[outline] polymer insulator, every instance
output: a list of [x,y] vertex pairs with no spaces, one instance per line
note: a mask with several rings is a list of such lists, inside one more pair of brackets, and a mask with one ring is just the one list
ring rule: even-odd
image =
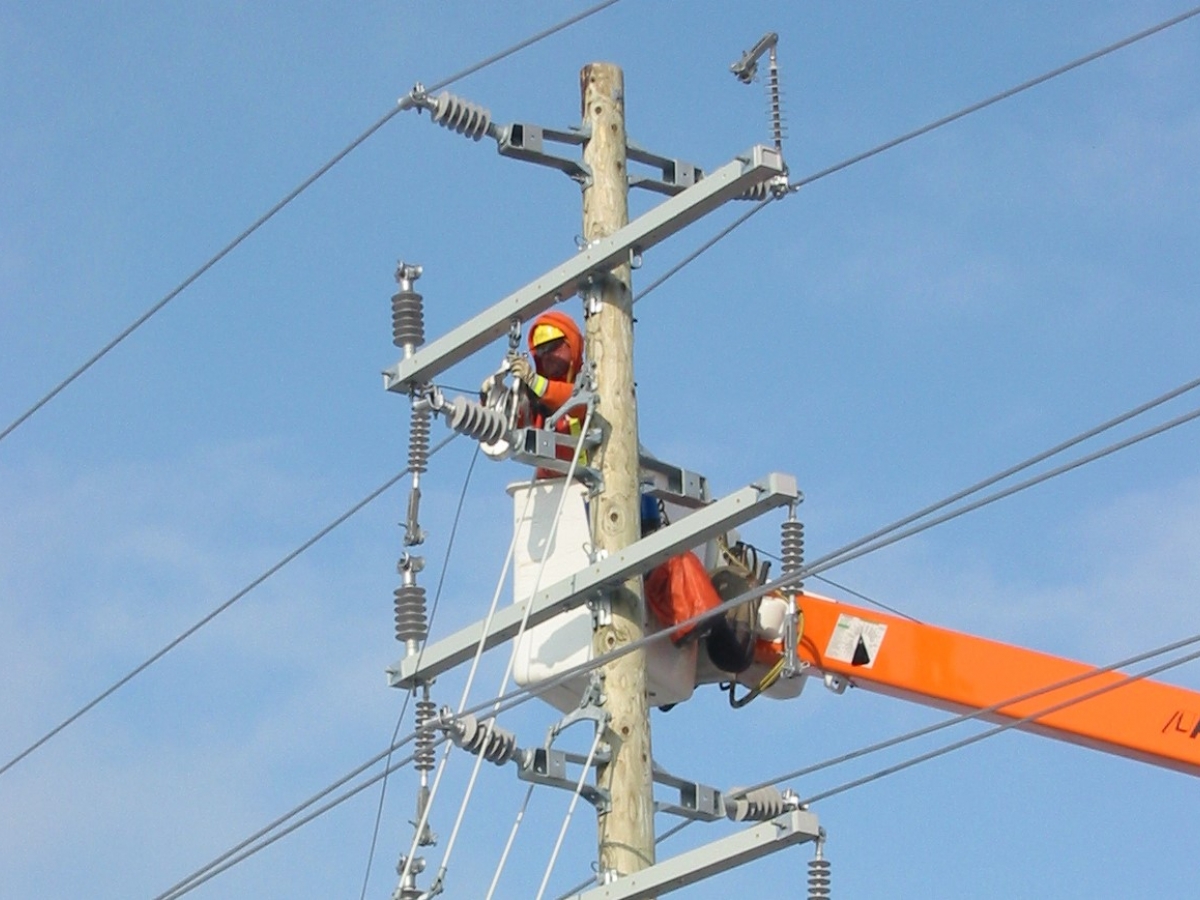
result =
[[771,194],[771,184],[767,181],[763,181],[749,188],[736,198],[742,200],[761,201],[767,199]]
[[[804,528],[803,523],[791,517],[782,524],[781,545],[781,576],[786,578],[797,574],[803,569],[804,561]],[[803,585],[802,581],[794,581],[787,586],[796,591],[802,590]]]
[[407,346],[415,348],[424,344],[425,338],[422,295],[414,291],[401,291],[392,296],[392,312],[393,344],[401,349]]
[[763,787],[726,802],[726,816],[733,821],[765,821],[783,814],[788,808],[788,804],[781,792],[776,787]]
[[808,900],[825,900],[831,896],[831,863],[827,860],[819,856],[808,862]]
[[781,102],[781,95],[775,49],[771,48],[769,64],[768,89],[770,101],[770,116],[775,149],[782,152],[782,144],[784,132]]
[[457,133],[478,141],[487,133],[491,124],[490,111],[484,107],[447,92],[442,92],[432,100],[431,117],[434,122]]
[[426,606],[426,593],[424,587],[414,584],[404,584],[394,590],[395,626],[396,639],[401,643],[418,642],[424,641],[428,634]]
[[457,719],[450,733],[451,738],[456,745],[497,765],[502,765],[512,759],[518,751],[515,734],[495,725],[494,720],[478,720],[474,715],[466,714]]
[[398,292],[391,297],[392,311],[393,344],[399,348],[413,350],[425,343],[423,307],[423,296],[414,289],[414,283],[422,274],[422,267],[401,262],[397,268],[396,277],[399,287]]
[[415,707],[416,736],[414,741],[413,766],[417,772],[428,772],[433,769],[435,760],[435,751],[434,747],[435,737],[431,724],[437,715],[436,704],[426,697],[417,701]]
[[424,473],[427,469],[429,455],[431,411],[427,405],[414,405],[411,413],[408,466],[410,472],[416,474]]
[[446,421],[450,428],[462,434],[469,436],[486,444],[495,443],[507,432],[507,420],[502,412],[484,406],[478,402],[459,395],[449,402],[446,411]]

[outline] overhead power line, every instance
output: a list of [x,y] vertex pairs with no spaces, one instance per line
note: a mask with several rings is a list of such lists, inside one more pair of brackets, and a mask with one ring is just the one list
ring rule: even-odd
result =
[[[221,249],[50,390],[0,432],[0,442],[143,325],[238,246],[397,115],[414,106],[412,95],[404,95],[394,106]],[[605,0],[429,86],[426,90],[436,92],[571,26],[615,4],[621,0]]]
[[[1199,6],[1180,14],[975,103],[793,182],[789,186],[789,192],[795,192],[801,188],[873,157],[1046,82],[1188,20],[1200,14]],[[664,282],[750,219],[777,198],[770,196],[745,213],[707,242],[679,262],[637,295],[634,302],[641,300]]]
[[[1108,46],[1035,78],[993,96],[879,146],[807,177],[791,186],[795,188],[812,182],[884,151],[986,107],[1051,79],[1057,76],[1180,23],[1200,14],[1200,7],[1196,7],[1188,11]],[[562,23],[511,48],[430,87],[430,91],[437,90],[473,73],[479,69],[523,48],[533,42],[541,39],[615,3],[620,0],[607,0],[607,2],[599,4]],[[641,299],[704,252],[726,236],[770,203],[770,200],[764,200],[739,218],[679,263],[640,293],[637,299]],[[0,768],[0,775],[66,727],[133,677],[140,673],[143,668],[156,661],[156,657],[151,659],[99,696],[21,753]],[[254,230],[321,175],[371,133],[402,108],[398,106],[366,132],[350,147],[320,170],[277,207],[270,212],[206,265],[204,269],[208,268]],[[0,441],[74,379],[93,363],[99,359],[99,355],[78,370],[0,434]],[[1200,379],[1181,387],[1175,391],[1119,418],[1122,421],[1171,398],[1200,384]],[[987,481],[963,490],[962,497],[1008,476],[1004,473],[999,473]],[[956,501],[952,498],[948,498],[936,505],[914,514],[906,521],[914,521],[936,508],[941,508]],[[173,293],[177,294],[203,272],[199,271]],[[150,316],[175,295],[171,294],[150,311]],[[1083,435],[1061,446],[1062,449],[1086,439]],[[1013,472],[1034,464],[1034,461],[1026,461],[1013,469]],[[861,539],[860,544],[864,544],[883,532],[879,532],[874,535]],[[1060,451],[1056,447],[1046,452],[1045,457]],[[1111,426],[1107,423],[1098,427],[1096,433]],[[116,341],[102,352],[100,356],[116,345]],[[144,319],[135,322],[133,327],[137,327]],[[248,590],[257,585],[257,581],[246,589]],[[895,522],[888,530],[899,526]],[[408,473],[401,473],[396,480]],[[127,335],[121,335],[118,341]],[[1119,420],[1111,420],[1114,424]],[[238,599],[237,595],[231,601]]]
[[904,761],[805,798],[802,804],[811,804],[840,794],[966,747],[1024,724],[1028,724],[1050,714],[1086,701],[1200,658],[1200,649],[1138,673],[1130,675],[1114,683],[1097,688],[1078,697],[1057,703],[1028,715],[996,726],[988,730]]
[[[940,731],[966,722],[985,718],[1013,705],[1037,698],[1109,673],[1145,662],[1153,658],[1166,655],[1200,643],[1200,633],[1144,651],[1116,662],[1056,681],[1018,695],[1011,696],[986,707],[950,717],[944,720],[786,773],[741,789],[729,796],[736,797],[763,788],[810,775]],[[1039,719],[1051,710],[1041,710],[1035,714]],[[1181,657],[1175,664],[1191,659],[1190,654],[1186,659]]]
[[[827,555],[811,566],[801,570],[797,577],[804,578],[815,576],[821,571],[833,568],[848,560],[842,557],[849,552],[855,557],[869,553],[985,505],[1112,453],[1199,417],[1200,408],[1189,413],[1121,441],[1014,486],[983,498],[968,506],[954,510],[934,521],[914,527],[899,535],[893,535],[878,543],[864,546],[864,538],[853,542]],[[460,714],[475,714],[490,707],[489,713],[494,718],[525,703],[535,695],[534,691],[541,692],[586,673],[619,657],[644,647],[671,634],[673,630],[662,630],[588,661],[569,668],[555,676],[532,687],[516,689],[496,699],[482,702],[472,707],[460,710]],[[785,586],[791,579],[777,579],[742,594],[707,612],[679,624],[683,627],[698,624],[727,610]],[[874,748],[869,747],[819,765],[823,768],[897,744],[970,718],[976,718],[993,710],[989,708],[932,726],[918,733],[893,739]],[[1200,641],[1200,635],[1196,635],[1106,667],[1075,677],[1081,679],[1132,664]],[[317,794],[315,799],[296,809],[301,809],[329,793],[384,757],[391,750],[385,750],[328,788]],[[310,821],[357,793],[365,787],[380,780],[384,775],[372,777],[368,785],[357,786],[341,798],[326,805],[319,811],[303,820]],[[1134,409],[1143,412],[1169,398],[1191,389],[1187,384]],[[209,865],[213,866],[227,859],[239,849],[248,845],[255,838],[251,838]],[[1132,411],[1107,422],[1107,427],[1131,418]],[[660,842],[685,827],[686,822],[660,836]],[[1023,695],[1005,700],[997,709],[1025,699]],[[893,526],[871,533],[877,537],[887,535]],[[784,780],[806,773],[806,769],[780,777]],[[398,744],[393,744],[393,749],[414,738],[415,731]],[[1070,684],[1069,680],[1044,689],[1053,690]],[[1078,443],[1077,438],[1057,446],[1068,447]],[[1084,434],[1098,434],[1103,428],[1099,426]],[[911,523],[915,516],[907,516],[899,523]],[[940,509],[945,505],[945,501],[927,508]],[[232,861],[221,867],[220,872],[237,862]],[[988,479],[979,484],[993,484],[995,479]],[[961,491],[951,496],[965,496],[967,492]],[[178,895],[163,894],[157,900]],[[1011,467],[1011,471],[1019,471],[1023,466]],[[283,835],[271,837],[271,843]],[[1043,458],[1048,454],[1038,454],[1037,458]],[[1045,715],[1049,711],[1043,711],[1038,715]],[[1040,692],[1036,691],[1029,696],[1035,696]],[[394,771],[396,767],[390,767],[388,771]]]
[[1200,5],[1187,11],[1090,53],[978,102],[974,103],[946,116],[806,177],[790,185],[793,191],[951,123],[957,120],[1049,81],[1086,64],[1099,59],[1188,20],[1200,14]]
[[[137,666],[0,767],[0,775],[2,775],[162,658],[273,575],[279,571],[409,474],[407,468],[386,481],[257,577],[161,648]],[[439,451],[459,435],[451,434],[429,451],[431,455]]]

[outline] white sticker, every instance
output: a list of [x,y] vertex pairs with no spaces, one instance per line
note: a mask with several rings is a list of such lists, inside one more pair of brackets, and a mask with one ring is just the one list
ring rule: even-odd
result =
[[872,668],[888,627],[884,624],[871,622],[843,613],[839,617],[829,641],[825,654],[827,658],[863,668]]

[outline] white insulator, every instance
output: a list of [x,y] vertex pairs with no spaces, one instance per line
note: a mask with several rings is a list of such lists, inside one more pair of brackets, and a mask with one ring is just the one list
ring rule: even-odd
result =
[[431,118],[435,123],[472,139],[478,141],[487,133],[491,123],[490,111],[484,107],[443,91],[432,101]]
[[783,814],[789,807],[788,802],[776,787],[764,787],[747,793],[732,800],[726,800],[726,816],[733,821],[765,821]]
[[448,403],[445,411],[447,424],[454,430],[487,444],[495,444],[508,431],[506,416],[501,412],[484,406],[478,402],[462,396],[458,396]]
[[466,714],[457,719],[450,732],[451,739],[456,745],[497,765],[502,765],[512,759],[517,751],[516,738],[513,733],[499,727],[491,719],[479,721],[474,715]]

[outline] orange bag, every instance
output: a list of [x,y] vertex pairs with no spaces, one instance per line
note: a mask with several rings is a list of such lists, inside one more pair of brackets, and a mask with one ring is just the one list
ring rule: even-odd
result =
[[[653,570],[644,578],[644,591],[647,604],[659,622],[666,628],[718,606],[721,601],[702,563],[695,553],[689,551],[670,559]],[[671,637],[675,644],[681,644],[697,626],[691,625],[676,630]],[[710,623],[701,623],[701,634],[707,631]]]

